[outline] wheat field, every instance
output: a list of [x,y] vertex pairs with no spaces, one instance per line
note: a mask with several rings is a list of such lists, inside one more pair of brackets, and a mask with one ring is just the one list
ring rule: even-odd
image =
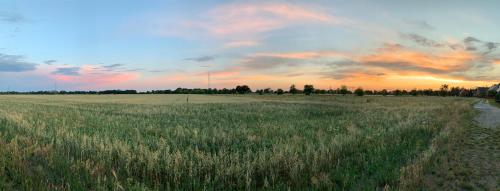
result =
[[265,189],[270,190],[302,189],[373,190],[411,188],[421,182],[423,172],[439,141],[446,139],[449,130],[460,126],[460,120],[470,120],[472,99],[435,97],[364,97],[342,96],[265,96],[143,95],[25,95],[9,96],[0,96],[0,190],[29,190],[33,188],[45,190],[243,190]]

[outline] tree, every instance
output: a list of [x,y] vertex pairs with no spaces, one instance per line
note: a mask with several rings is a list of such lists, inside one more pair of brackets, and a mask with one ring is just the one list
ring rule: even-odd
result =
[[342,85],[339,91],[339,93],[345,96],[348,92],[347,86],[343,85]]
[[459,96],[462,88],[458,87],[452,87],[450,91],[450,95],[453,96]]
[[448,91],[449,85],[445,84],[443,84],[440,89],[440,95],[442,96],[446,96],[448,95]]
[[402,95],[402,91],[398,89],[397,89],[393,91],[393,94],[396,96],[401,96]]
[[251,89],[246,85],[238,85],[235,90],[236,90],[237,93],[242,94],[251,93]]
[[416,89],[412,89],[414,90],[411,90],[409,94],[413,96],[417,96],[418,94],[418,93]]
[[386,96],[388,95],[388,91],[385,89],[383,89],[380,93],[381,95]]
[[495,98],[498,93],[496,92],[498,91],[493,90],[489,90],[487,93],[487,97],[490,98]]
[[299,91],[296,89],[296,87],[293,83],[290,87],[289,91],[291,94],[295,94]]
[[309,95],[314,92],[314,88],[313,85],[304,85],[304,90],[303,90],[306,95]]
[[263,90],[264,92],[262,93],[269,94],[273,93],[273,90],[270,88],[267,88]]
[[361,87],[360,87],[358,88],[354,91],[354,92],[356,96],[364,96],[365,93]]
[[285,92],[284,91],[283,89],[277,89],[276,92],[276,94],[281,95]]
[[496,102],[500,102],[500,93],[497,93],[495,98]]

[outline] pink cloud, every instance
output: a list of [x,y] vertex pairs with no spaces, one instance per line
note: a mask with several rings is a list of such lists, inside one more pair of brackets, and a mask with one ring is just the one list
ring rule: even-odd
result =
[[233,41],[225,43],[224,46],[226,48],[244,47],[256,46],[260,44],[258,41],[250,40],[244,40],[240,41]]
[[50,76],[54,79],[63,83],[75,84],[75,86],[96,88],[108,86],[112,86],[116,84],[127,82],[137,79],[141,75],[136,72],[126,72],[108,71],[104,71],[96,70],[97,66],[86,65],[81,67],[79,71],[79,75],[50,74]]
[[255,3],[234,3],[217,7],[207,12],[203,17],[204,19],[200,21],[190,21],[183,24],[185,26],[193,28],[201,28],[215,35],[220,36],[246,34],[254,34],[268,31],[284,27],[292,24],[313,22],[318,23],[325,23],[336,24],[340,21],[324,11],[318,9],[312,10],[299,6],[286,3],[263,3],[259,4]]

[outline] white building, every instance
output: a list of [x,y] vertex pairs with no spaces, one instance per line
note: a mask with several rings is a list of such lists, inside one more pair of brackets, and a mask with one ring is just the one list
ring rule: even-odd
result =
[[493,91],[491,90],[498,92],[496,93],[500,93],[500,84],[494,84],[496,85],[491,86],[488,91]]

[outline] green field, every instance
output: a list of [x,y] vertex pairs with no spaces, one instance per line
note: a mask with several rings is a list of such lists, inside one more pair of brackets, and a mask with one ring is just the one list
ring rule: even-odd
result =
[[279,190],[326,189],[351,190],[414,189],[421,185],[428,163],[436,151],[437,145],[447,140],[451,131],[470,120],[474,113],[472,107],[473,99],[442,97],[369,97],[337,96],[231,96],[175,95],[57,95],[9,96],[0,96],[0,190],[30,190],[34,188],[44,190],[152,190],[181,189],[185,190],[214,189],[222,190],[259,189]]

